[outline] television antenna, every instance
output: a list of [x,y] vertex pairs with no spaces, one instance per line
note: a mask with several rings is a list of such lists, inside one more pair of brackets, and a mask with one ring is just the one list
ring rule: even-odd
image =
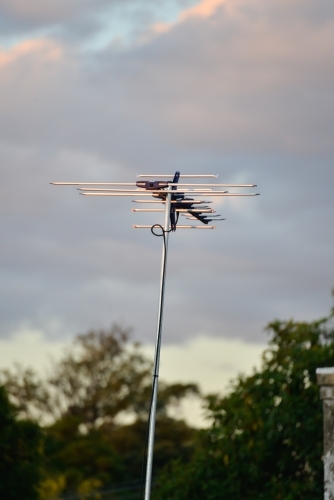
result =
[[[212,203],[211,198],[222,197],[256,196],[260,193],[231,193],[225,188],[247,188],[256,187],[256,184],[232,184],[179,182],[179,179],[213,179],[219,176],[210,174],[196,175],[181,174],[177,170],[174,174],[141,174],[137,176],[138,180],[134,183],[108,182],[52,182],[51,184],[61,186],[77,186],[80,194],[86,196],[131,197],[140,198],[131,200],[135,203],[154,204],[162,204],[163,208],[132,208],[133,213],[165,213],[164,226],[159,224],[147,225],[133,224],[134,229],[145,229],[149,228],[154,235],[163,237],[163,241],[158,314],[156,339],[154,360],[151,404],[149,420],[145,488],[144,500],[150,500],[151,492],[154,444],[159,370],[164,298],[165,280],[169,234],[177,229],[215,229],[216,225],[210,225],[211,222],[225,220],[208,205]],[[185,216],[187,220],[200,222],[202,224],[178,224],[180,215]],[[202,200],[209,197],[209,201]],[[161,233],[156,233],[158,228]]]

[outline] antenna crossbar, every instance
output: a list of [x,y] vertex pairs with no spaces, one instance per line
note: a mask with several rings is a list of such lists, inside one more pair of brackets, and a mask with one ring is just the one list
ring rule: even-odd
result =
[[[178,176],[180,177],[178,178],[216,178],[219,176],[216,174],[189,174],[183,174]],[[175,174],[140,174],[136,176],[138,177],[136,178],[143,178],[145,177],[150,178],[154,177],[155,178],[159,178],[174,177]]]
[[[142,209],[132,208],[132,212],[146,213],[157,212],[165,212],[165,209]],[[195,208],[190,210],[192,211],[190,212],[199,213],[212,213],[216,212],[212,209],[208,208],[197,209]],[[181,213],[182,213],[183,216],[183,212],[189,212],[189,209],[184,209],[176,208],[174,212]]]
[[[69,186],[127,186],[136,187],[138,184],[131,182],[123,182],[125,183],[117,182],[51,182],[50,185]],[[187,187],[195,186],[206,187],[256,187],[256,184],[229,184],[223,183],[225,184],[219,183],[178,183],[168,182],[168,186],[172,186],[172,187],[176,186]]]
[[[79,195],[80,194],[84,196],[114,196],[121,197],[134,196],[132,195],[139,196],[149,196],[153,194],[159,194],[166,193],[166,191],[155,191],[157,192],[151,191],[143,192],[139,191],[125,192],[91,192],[93,191],[86,192],[80,191]],[[195,192],[186,192],[187,195],[196,196],[202,196],[204,195],[217,197],[218,196],[225,197],[242,196],[240,197],[247,196],[245,197],[254,196],[258,196],[258,193],[240,193],[214,192],[215,191],[210,192],[206,191],[200,192],[197,191]],[[176,191],[175,194],[182,194],[182,191]]]
[[[165,204],[165,201],[163,200],[133,200],[131,201],[137,203],[154,204]],[[189,200],[171,200],[171,204],[187,204],[189,205]],[[191,204],[203,204],[212,203],[212,201],[192,200],[191,199]]]
[[[93,193],[97,192],[124,193],[145,193],[146,195],[155,194],[161,194],[169,192],[165,189],[148,190],[143,188],[137,189],[131,189],[109,188],[76,188],[81,192],[89,192]],[[184,188],[186,189],[175,190],[175,193],[180,194],[185,193],[189,194],[190,193],[198,194],[202,193],[228,193],[228,191],[223,191],[217,190],[215,191],[211,188],[202,188],[194,189]]]
[[[177,228],[180,229],[216,229],[216,226],[200,225],[202,226],[186,225],[178,225]],[[135,225],[134,223],[133,228],[138,229],[151,229],[152,227],[152,225]]]

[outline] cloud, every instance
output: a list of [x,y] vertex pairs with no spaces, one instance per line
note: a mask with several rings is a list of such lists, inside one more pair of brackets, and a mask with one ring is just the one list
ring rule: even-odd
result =
[[218,173],[222,182],[258,182],[260,198],[221,203],[218,211],[227,218],[215,232],[187,234],[181,230],[171,236],[164,325],[165,342],[177,343],[200,334],[263,341],[262,327],[274,317],[312,319],[327,313],[330,307],[332,255],[333,169],[333,73],[332,34],[334,14],[330,3],[315,6],[308,1],[274,2],[240,0],[221,4],[209,15],[185,15],[166,32],[149,36],[145,43],[139,41],[126,48],[111,46],[98,52],[77,51],[65,38],[32,38],[0,52],[0,120],[2,180],[1,197],[3,248],[1,264],[2,336],[12,335],[24,326],[61,338],[92,327],[108,326],[113,319],[121,319],[137,328],[138,337],[152,343],[154,338],[161,249],[161,241],[147,233],[132,231],[132,222],[153,219],[132,213],[130,200],[93,200],[78,196],[75,189],[50,187],[50,180],[132,181],[140,171],[163,172],[172,171]]
[[28,40],[17,44],[9,49],[5,50],[0,50],[0,66],[10,65],[11,64],[18,63],[21,59],[26,58],[37,53],[39,57],[43,62],[56,60],[60,59],[62,52],[61,47],[52,41],[50,40],[37,39],[35,40]]
[[[230,151],[245,146],[246,150],[282,150],[297,154],[302,150],[306,153],[332,151],[332,144],[329,132],[332,126],[332,111],[329,97],[332,91],[332,55],[329,49],[333,40],[333,16],[315,24],[313,19],[287,8],[291,18],[283,15],[276,17],[266,10],[265,2],[253,3],[252,13],[247,10],[248,2],[231,2],[234,10],[218,9],[215,15],[201,20],[187,20],[174,26],[173,32],[156,37],[154,48],[145,64],[138,67],[145,68],[145,73],[139,76],[145,79],[147,94],[155,103],[155,112],[165,131],[174,140],[207,147]],[[158,51],[164,56],[164,66],[157,71],[154,64],[150,65]],[[146,106],[146,96],[140,96],[140,101]]]
[[180,22],[184,21],[192,17],[207,17],[212,15],[216,11],[218,7],[227,2],[226,0],[202,0],[200,3],[184,11],[180,15]]
[[79,3],[75,0],[64,1],[66,0],[55,0],[52,2],[45,2],[42,0],[32,0],[28,3],[23,0],[0,0],[0,8],[3,13],[9,17],[19,20],[39,22],[62,21],[75,13]]
[[[332,41],[333,17],[317,24],[287,8],[292,18],[273,17],[263,2],[253,3],[253,16],[246,9],[249,5],[247,1],[234,3],[232,12],[219,9],[210,17],[190,22],[187,18],[170,33],[156,37],[150,44],[119,52],[112,50],[107,51],[94,58],[94,70],[91,72],[91,57],[79,59],[69,50],[60,67],[54,64],[50,87],[43,80],[47,66],[41,68],[40,55],[36,53],[34,65],[26,71],[26,79],[33,76],[35,64],[36,93],[51,103],[43,102],[43,107],[49,115],[56,134],[65,135],[69,147],[77,147],[77,136],[85,136],[85,140],[111,151],[115,149],[110,134],[103,134],[101,129],[88,127],[86,119],[74,124],[84,109],[91,119],[114,129],[114,134],[126,136],[121,124],[129,120],[139,135],[155,133],[157,125],[159,135],[180,147],[199,147],[228,152],[238,150],[258,152],[277,150],[295,154],[332,152],[331,130],[333,118],[330,96],[332,89],[332,55],[330,49]],[[10,103],[18,102],[22,107],[18,128],[26,130],[25,107],[32,118],[34,112],[29,110],[30,97],[28,91],[23,97],[20,86],[8,80],[8,87],[2,88]],[[45,120],[40,120],[40,128],[35,135],[45,142],[45,135],[52,136],[44,126]],[[94,89],[100,78],[98,96]],[[52,105],[57,100],[57,109]],[[55,87],[58,95],[53,94]]]
[[33,0],[28,3],[21,0],[0,0],[0,17],[1,38],[11,45],[19,40],[38,36],[53,37],[83,50],[96,50],[110,43],[125,45],[132,43],[155,21],[166,21],[174,18],[182,8],[194,4],[196,0],[171,0],[167,3],[160,0],[151,1],[143,0],[77,0],[45,2],[40,0]]
[[[237,149],[249,152],[280,151],[296,154],[327,153],[332,151],[331,129],[333,118],[330,96],[332,87],[332,59],[331,48],[333,19],[314,25],[306,20],[291,19],[286,23],[277,23],[271,18],[258,21],[246,16],[231,18],[219,11],[216,16],[193,23],[184,23],[168,34],[158,37],[150,44],[119,53],[111,50],[96,56],[92,72],[90,58],[79,60],[69,50],[61,66],[52,66],[58,74],[50,76],[53,80],[48,88],[43,79],[47,66],[35,70],[36,90],[41,99],[45,96],[43,107],[50,117],[50,129],[44,127],[45,119],[40,121],[39,129],[35,134],[44,142],[52,127],[57,126],[56,134],[71,147],[78,147],[78,134],[93,146],[97,144],[108,152],[117,150],[127,132],[122,128],[128,119],[143,143],[142,135],[158,135],[178,147],[200,147],[219,152],[231,152]],[[23,96],[19,84],[9,82],[2,90],[8,96],[7,103],[21,103],[20,121],[14,128],[26,132],[25,109],[33,118],[34,112],[29,110],[30,99],[29,92]],[[76,120],[84,110],[92,122],[105,124],[104,131],[113,128],[116,145],[109,134],[104,134],[101,127],[89,127],[86,120]],[[27,80],[34,74],[34,64],[26,73]],[[99,93],[94,91],[99,78]],[[9,118],[9,125],[16,110]],[[54,87],[58,95],[53,95]]]
[[153,33],[163,33],[170,30],[176,25],[184,22],[194,17],[208,17],[214,14],[217,9],[223,4],[228,4],[227,0],[202,0],[201,2],[180,12],[178,18],[175,22],[167,23],[155,23],[152,27]]

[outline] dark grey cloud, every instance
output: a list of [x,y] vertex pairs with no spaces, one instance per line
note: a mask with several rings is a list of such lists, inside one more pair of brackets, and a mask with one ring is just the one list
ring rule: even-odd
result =
[[6,53],[0,74],[1,196],[1,302],[2,336],[9,335],[24,327],[41,328],[48,336],[65,336],[94,327],[106,326],[113,320],[122,320],[134,326],[138,338],[152,342],[154,337],[161,250],[161,241],[148,232],[132,231],[131,223],[148,218],[130,212],[131,200],[89,199],[78,196],[75,189],[50,187],[50,180],[134,180],[136,172],[217,172],[221,182],[257,182],[262,196],[237,202],[230,200],[219,206],[219,212],[227,218],[215,232],[181,232],[171,236],[166,296],[165,341],[179,341],[200,334],[263,340],[262,327],[273,318],[311,319],[326,314],[331,306],[330,291],[333,285],[333,207],[333,56],[332,51],[334,15],[331,3],[322,2],[317,8],[310,2],[237,2],[232,13],[223,6],[211,18],[190,18],[158,36],[148,32],[146,41],[124,49],[109,48],[99,53],[77,53],[65,41],[49,40]]

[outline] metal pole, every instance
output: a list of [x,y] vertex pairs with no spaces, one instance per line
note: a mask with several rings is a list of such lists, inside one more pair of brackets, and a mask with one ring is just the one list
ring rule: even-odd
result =
[[318,384],[320,387],[320,397],[323,402],[323,420],[324,442],[324,451],[323,455],[324,469],[324,500],[334,500],[334,370],[333,366],[328,368],[318,368],[316,371]]
[[145,500],[150,500],[152,476],[153,458],[156,412],[158,388],[159,367],[160,361],[161,335],[163,314],[164,294],[165,276],[167,260],[168,241],[170,224],[171,193],[169,193],[166,198],[165,208],[164,239],[162,253],[161,278],[160,283],[160,292],[157,323],[157,331],[153,373],[152,396],[151,412],[149,418],[149,433],[148,438],[147,461],[145,487]]

